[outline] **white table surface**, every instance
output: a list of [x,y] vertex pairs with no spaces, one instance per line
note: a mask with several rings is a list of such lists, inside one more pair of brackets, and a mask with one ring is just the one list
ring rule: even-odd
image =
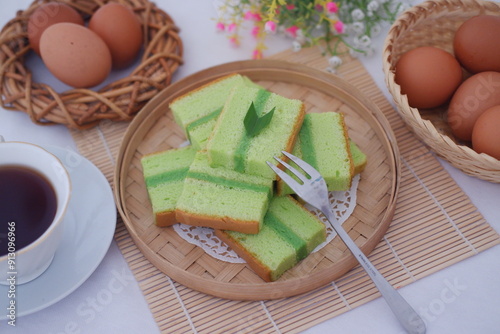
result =
[[[137,284],[116,244],[113,242],[102,263],[86,282],[73,293],[59,302],[36,313],[17,318],[16,327],[9,326],[4,322],[0,324],[0,333],[155,333],[159,331]],[[477,255],[435,273],[399,290],[421,315],[427,323],[429,333],[500,333],[500,246],[496,246]],[[171,15],[181,30],[180,35],[185,46],[184,64],[175,74],[174,81],[208,67],[231,61],[249,59],[253,44],[249,40],[238,49],[230,48],[226,36],[214,31],[216,12],[212,0],[187,0],[182,2],[173,0],[155,0],[156,4]],[[375,300],[309,329],[304,333],[404,333],[382,298]],[[0,133],[7,140],[16,140],[42,144],[58,145],[76,151],[74,141],[64,126],[39,126],[32,123],[26,114],[0,109]],[[500,233],[500,184],[489,183],[466,175],[445,162],[440,161],[496,231]],[[361,59],[379,87],[390,101],[383,79],[381,51],[387,28],[375,42],[377,52],[371,57]],[[4,1],[1,5],[0,26],[4,25],[20,9],[26,9],[33,0]],[[290,48],[290,40],[275,36],[268,44],[267,56]],[[28,64],[38,76],[35,80],[46,82],[54,86],[58,86],[35,58]],[[100,304],[98,297],[110,290],[110,284],[116,284],[116,276],[120,276],[121,290],[114,287],[112,297]],[[422,1],[411,1],[416,4]]]

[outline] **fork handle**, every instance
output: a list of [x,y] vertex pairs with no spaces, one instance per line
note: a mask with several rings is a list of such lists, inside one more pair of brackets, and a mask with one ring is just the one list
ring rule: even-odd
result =
[[403,327],[405,328],[408,333],[415,334],[426,333],[426,328],[425,323],[419,315],[379,272],[362,252],[338,222],[331,211],[329,207],[323,207],[321,210],[327,218],[338,235],[346,245],[370,277]]

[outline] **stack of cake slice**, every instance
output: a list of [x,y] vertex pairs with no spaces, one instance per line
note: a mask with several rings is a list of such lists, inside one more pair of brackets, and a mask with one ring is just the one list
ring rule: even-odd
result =
[[176,122],[183,130],[187,138],[196,149],[200,149],[204,148],[227,99],[233,88],[240,86],[249,87],[260,87],[247,78],[239,74],[235,73],[220,78],[208,83],[173,100],[170,106]]
[[196,226],[204,226],[216,229],[216,234],[236,251],[263,280],[274,281],[305,257],[326,239],[325,225],[298,202],[288,195],[292,193],[288,187],[279,181],[273,171],[267,166],[266,161],[275,162],[274,156],[283,157],[281,151],[292,152],[315,166],[325,178],[330,190],[347,190],[350,186],[353,175],[362,171],[366,163],[366,155],[349,139],[342,114],[333,112],[305,114],[304,104],[298,100],[289,99],[266,90],[237,73],[213,81],[197,89],[176,98],[170,106],[176,121],[182,128],[191,142],[190,146],[147,155],[141,160],[147,189],[155,218],[156,226],[166,226],[179,222]]
[[192,146],[182,148],[169,150],[143,156],[141,160],[145,182],[152,208],[156,225],[164,227],[172,225],[178,222],[176,218],[176,208],[177,202],[183,190],[184,180],[189,169],[194,159],[196,151]]
[[232,231],[216,230],[216,235],[240,255],[258,275],[266,281],[275,281],[287,270],[309,255],[315,248],[326,240],[326,234],[325,225],[315,216],[298,202],[290,196],[278,196],[273,198],[267,211],[262,229],[258,234],[246,234]]
[[[329,191],[344,191],[350,189],[353,176],[361,173],[365,168],[367,161],[366,156],[353,141],[349,139],[345,123],[343,114],[335,112],[324,112],[322,113],[313,113],[307,114],[292,153],[296,156],[307,162],[320,172],[326,182]],[[293,190],[281,180],[277,180],[276,188],[279,195],[283,195],[294,194]],[[300,169],[292,161],[291,166]],[[296,179],[294,175],[288,172],[292,177]]]
[[242,173],[226,168],[220,167],[211,167],[208,160],[207,151],[198,151],[184,181],[184,188],[178,199],[176,206],[176,217],[178,221],[190,225],[211,227],[217,229],[226,229],[255,234],[259,232],[271,198],[273,194],[273,179]]
[[[273,161],[278,164],[272,156],[284,157],[281,151],[291,151],[305,116],[305,107],[301,101],[286,98],[263,89],[244,87],[239,86],[233,89],[226,102],[207,143],[207,152],[212,166],[222,166],[243,173],[262,176],[271,179],[275,179],[275,175],[265,161]],[[245,122],[245,118],[252,105],[256,113],[262,116],[269,112],[273,112],[270,122],[262,131],[255,135],[250,135],[247,130]]]

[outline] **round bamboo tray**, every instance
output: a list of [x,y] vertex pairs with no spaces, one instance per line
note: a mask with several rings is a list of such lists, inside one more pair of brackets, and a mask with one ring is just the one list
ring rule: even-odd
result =
[[399,58],[404,53],[419,46],[433,46],[438,47],[453,54],[453,40],[455,32],[461,24],[471,17],[481,14],[500,15],[500,4],[492,2],[473,0],[438,0],[434,1],[428,1],[413,7],[405,12],[394,22],[387,36],[383,50],[383,66],[386,84],[403,119],[412,131],[438,155],[466,174],[495,183],[500,183],[500,161],[486,154],[479,154],[472,149],[469,143],[461,142],[454,138],[448,125],[446,116],[447,106],[432,109],[420,110],[409,106],[406,95],[401,94],[400,86],[395,83],[395,66]]
[[359,182],[357,194],[358,201],[353,213],[343,225],[351,236],[365,253],[370,253],[384,236],[392,220],[395,208],[400,175],[399,155],[395,137],[387,121],[379,109],[358,91],[338,77],[301,65],[274,60],[260,60],[228,63],[201,71],[169,86],[143,108],[136,116],[127,129],[118,154],[114,182],[117,207],[130,234],[138,247],[147,259],[171,278],[190,288],[219,297],[240,300],[258,300],[282,298],[306,292],[329,283],[357,265],[357,261],[337,237],[318,252],[312,254],[282,276],[277,282],[266,283],[246,265],[223,262],[208,255],[199,247],[191,244],[179,237],[172,227],[163,228],[155,226],[139,159],[145,154],[177,147],[186,141],[181,128],[177,126],[168,105],[174,98],[221,76],[236,72],[245,75],[269,90],[287,97],[301,99],[305,103],[307,112],[338,111],[344,113],[350,136],[367,155],[368,162]]
[[[132,8],[143,26],[144,39],[140,62],[127,77],[119,79],[96,91],[89,89],[71,89],[62,93],[57,92],[47,84],[34,82],[31,71],[25,67],[24,59],[31,49],[27,37],[27,24],[30,14],[41,5],[50,1],[35,1],[26,10],[18,12],[16,16],[6,24],[0,33],[0,87],[2,108],[23,111],[29,114],[32,121],[40,125],[63,124],[70,128],[83,129],[97,125],[101,120],[128,121],[154,96],[170,84],[173,74],[182,62],[183,46],[172,18],[153,3],[146,0],[124,0],[119,2]],[[61,2],[67,4],[81,13],[84,19],[88,19],[98,8],[107,2],[107,0],[66,0]]]

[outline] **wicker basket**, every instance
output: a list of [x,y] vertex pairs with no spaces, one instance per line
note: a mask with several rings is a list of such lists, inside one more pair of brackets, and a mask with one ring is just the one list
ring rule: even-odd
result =
[[[89,89],[72,89],[60,94],[46,84],[34,82],[30,70],[24,66],[24,57],[30,50],[27,34],[27,24],[30,14],[41,5],[51,1],[35,1],[24,11],[19,11],[15,17],[7,23],[0,33],[0,87],[2,108],[23,111],[28,113],[33,122],[44,125],[53,124],[63,124],[71,128],[82,129],[91,127],[106,119],[118,121],[129,120],[147,102],[171,82],[172,75],[182,62],[182,44],[177,28],[169,15],[147,0],[121,0],[120,3],[127,5],[133,9],[143,26],[144,40],[142,57],[138,66],[126,77],[111,83],[97,91]],[[101,6],[108,1],[99,0],[67,0],[62,2],[76,9],[87,19]]]
[[394,70],[399,57],[405,52],[420,46],[432,46],[439,47],[453,54],[453,43],[454,33],[463,22],[472,17],[481,14],[500,15],[500,3],[472,0],[437,0],[435,1],[428,1],[413,7],[402,14],[394,23],[389,32],[385,42],[383,54],[383,65],[386,83],[399,112],[406,123],[422,141],[426,143],[434,152],[467,174],[492,182],[500,183],[500,161],[486,154],[478,154],[466,143],[462,143],[454,138],[446,121],[446,106],[430,110],[420,111],[409,106],[406,95],[402,95],[400,87],[394,80]]

